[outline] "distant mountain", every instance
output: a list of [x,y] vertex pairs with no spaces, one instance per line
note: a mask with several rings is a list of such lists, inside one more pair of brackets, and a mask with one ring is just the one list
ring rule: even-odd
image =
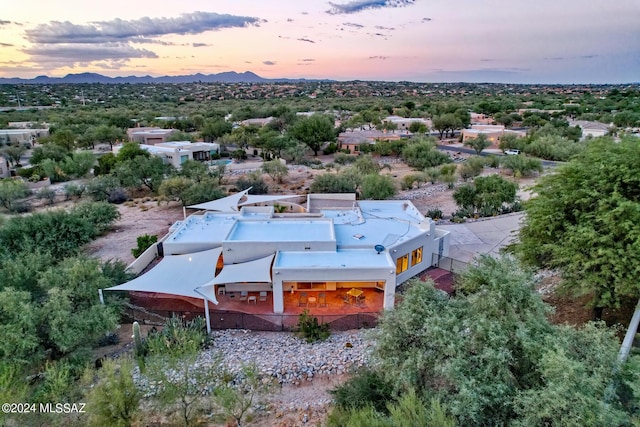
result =
[[241,73],[232,71],[215,74],[203,74],[199,73],[190,75],[168,76],[155,77],[149,76],[140,76],[110,77],[95,73],[89,73],[69,74],[63,77],[57,77],[39,76],[32,79],[12,78],[0,78],[0,84],[74,84],[91,83],[114,84],[155,83],[192,83],[196,82],[211,83],[262,83],[285,82],[298,82],[309,81],[305,79],[267,79],[259,76],[252,72],[248,71]]

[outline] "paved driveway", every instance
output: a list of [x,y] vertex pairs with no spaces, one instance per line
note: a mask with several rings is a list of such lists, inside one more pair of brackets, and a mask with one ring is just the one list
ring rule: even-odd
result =
[[516,213],[493,218],[460,224],[442,225],[437,227],[451,232],[449,257],[461,261],[469,263],[476,255],[483,253],[498,254],[500,249],[516,239],[523,213]]

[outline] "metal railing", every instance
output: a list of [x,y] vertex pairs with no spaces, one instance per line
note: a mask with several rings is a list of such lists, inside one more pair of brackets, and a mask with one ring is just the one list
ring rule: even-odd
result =
[[438,254],[432,254],[432,266],[440,268],[449,271],[453,273],[459,273],[463,272],[468,268],[469,264],[468,263],[451,258],[443,256],[439,256]]

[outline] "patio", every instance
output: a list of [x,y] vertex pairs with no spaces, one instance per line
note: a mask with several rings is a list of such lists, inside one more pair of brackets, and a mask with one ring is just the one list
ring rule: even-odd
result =
[[[349,289],[341,289],[334,291],[323,291],[326,295],[326,305],[320,305],[320,291],[305,291],[308,298],[306,304],[301,304],[301,291],[289,292],[284,292],[284,314],[298,315],[306,309],[315,316],[326,315],[344,315],[362,313],[380,312],[382,310],[384,294],[379,290],[368,288],[362,288],[364,299],[357,303],[353,297],[349,297],[352,303],[347,303],[345,297]],[[248,292],[247,299],[241,299],[239,291],[216,295],[219,302],[217,306],[210,305],[210,311],[230,311],[251,314],[273,314],[273,292],[267,292],[266,301],[259,301],[259,292]],[[257,300],[248,300],[253,296]]]

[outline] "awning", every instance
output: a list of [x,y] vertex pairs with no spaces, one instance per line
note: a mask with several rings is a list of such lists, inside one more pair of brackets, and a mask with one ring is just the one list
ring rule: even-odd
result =
[[238,204],[238,206],[252,205],[258,203],[264,203],[293,198],[304,197],[299,195],[253,195],[247,194],[247,200],[243,202]]
[[195,290],[202,295],[213,301],[212,296],[215,300],[214,286],[222,284],[247,282],[256,283],[267,283],[271,282],[271,266],[275,253],[266,257],[243,263],[225,265],[220,273],[206,284]]
[[[152,292],[170,294],[191,297],[200,299],[204,296],[195,289],[208,283],[214,278],[217,262],[223,248],[216,248],[190,254],[165,256],[156,266],[146,273],[124,284],[105,289],[111,291],[131,291]],[[215,304],[219,304],[214,295],[210,296],[206,297]]]
[[249,192],[251,188],[250,188],[235,194],[219,199],[199,204],[188,206],[188,208],[198,209],[202,209],[210,211],[237,212],[238,210],[238,205],[241,199]]

